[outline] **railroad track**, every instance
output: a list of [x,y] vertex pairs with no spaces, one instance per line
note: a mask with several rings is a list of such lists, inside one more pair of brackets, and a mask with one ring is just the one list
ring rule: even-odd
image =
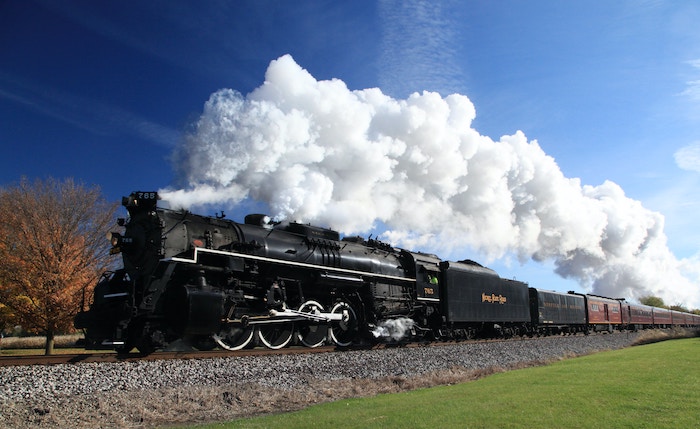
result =
[[279,350],[273,350],[261,348],[232,351],[225,350],[201,351],[162,351],[144,355],[137,353],[122,354],[110,353],[89,353],[45,355],[19,356],[0,356],[0,367],[13,366],[48,365],[86,363],[106,363],[182,359],[198,359],[255,356],[318,353],[325,353],[339,350],[334,346],[325,346],[316,348],[300,347],[292,347]]
[[256,348],[233,351],[219,349],[210,351],[160,351],[145,355],[137,353],[119,354],[108,352],[46,355],[16,356],[0,356],[0,367],[15,366],[48,365],[87,363],[108,363],[183,359],[204,359],[234,357],[304,354],[327,353],[338,351],[360,350],[392,348],[438,347],[457,343],[515,341],[532,340],[532,338],[521,337],[508,339],[479,339],[455,341],[392,343],[380,343],[369,345],[361,345],[342,347],[331,345],[312,348],[300,346],[294,346],[276,350],[264,348]]
[[[551,336],[538,336],[531,337],[493,338],[423,342],[379,343],[341,347],[330,345],[312,348],[300,346],[293,346],[275,350],[262,347],[232,351],[219,349],[208,351],[158,351],[145,356],[139,353],[119,354],[112,352],[81,353],[71,354],[8,356],[0,356],[0,367],[17,366],[48,365],[86,363],[107,363],[183,359],[204,359],[232,357],[326,353],[339,351],[393,348],[437,347],[461,343],[465,344],[472,343],[513,341],[536,341],[540,338],[547,338]],[[700,336],[700,329],[685,329],[695,332]],[[595,335],[604,335],[608,332],[602,332]],[[563,334],[562,336],[575,335],[577,334]],[[560,335],[551,335],[555,337]]]

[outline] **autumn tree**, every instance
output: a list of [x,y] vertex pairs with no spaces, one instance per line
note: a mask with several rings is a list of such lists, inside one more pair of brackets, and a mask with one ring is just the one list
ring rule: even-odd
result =
[[640,303],[640,304],[645,305],[651,306],[659,308],[667,308],[662,298],[649,295],[651,296],[646,296],[639,299]]
[[88,188],[69,179],[62,181],[54,179],[30,181],[22,179],[18,185],[0,189],[0,294],[0,302],[12,311],[15,321],[29,331],[46,335],[45,354],[52,354],[55,334],[72,330],[72,321],[80,306],[85,292],[92,288],[100,275],[112,262],[105,237],[113,223],[117,205],[106,203],[98,187]]
[[11,325],[14,319],[14,315],[9,307],[0,302],[0,334],[3,334]]

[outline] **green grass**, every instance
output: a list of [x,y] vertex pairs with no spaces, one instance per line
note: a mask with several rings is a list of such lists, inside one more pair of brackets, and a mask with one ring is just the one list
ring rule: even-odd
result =
[[561,361],[550,365],[501,373],[473,382],[360,399],[345,400],[314,406],[298,412],[235,421],[227,424],[204,426],[208,428],[326,428],[537,428],[700,428],[700,338],[667,341]]

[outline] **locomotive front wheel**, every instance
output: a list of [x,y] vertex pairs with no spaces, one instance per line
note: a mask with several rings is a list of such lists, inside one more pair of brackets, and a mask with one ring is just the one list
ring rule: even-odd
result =
[[221,348],[234,351],[242,349],[249,345],[253,338],[254,332],[254,328],[230,327],[225,327],[217,334],[212,335],[212,338]]
[[[326,322],[321,324],[310,322],[307,324],[300,324],[297,329],[297,337],[302,344],[308,347],[317,347],[323,344],[326,339],[329,326]],[[315,301],[308,301],[300,306],[299,311],[305,313],[312,314],[318,314],[323,312],[323,308],[321,304]]]
[[280,349],[286,346],[291,342],[294,332],[294,323],[290,322],[285,322],[281,323],[274,323],[267,325],[262,325],[257,328],[257,336],[261,344],[270,349]]
[[356,314],[352,307],[347,302],[339,302],[332,308],[331,313],[334,314],[342,314],[342,320],[338,322],[332,322],[329,332],[332,341],[337,345],[341,347],[349,346],[356,335],[358,324]]

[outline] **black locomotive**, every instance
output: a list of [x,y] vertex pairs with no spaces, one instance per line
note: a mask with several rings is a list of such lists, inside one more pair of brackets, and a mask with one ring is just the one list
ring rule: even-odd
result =
[[[531,335],[544,332],[588,332],[586,308],[579,294],[562,299],[518,281],[500,278],[494,271],[468,260],[457,262],[442,261],[435,255],[398,249],[377,240],[340,236],[336,231],[299,223],[274,223],[265,215],[247,215],[243,224],[219,217],[208,217],[157,207],[157,192],[134,192],[122,202],[129,214],[128,220],[119,219],[125,232],[111,234],[112,252],[123,255],[123,269],[105,273],[95,288],[93,301],[88,311],[83,308],[75,318],[75,327],[85,330],[86,348],[128,352],[135,347],[144,354],[183,341],[199,349],[223,348],[235,350],[258,344],[275,350],[293,343],[313,347],[329,342],[340,346],[373,342],[385,337],[393,341],[473,338],[479,336]],[[553,311],[553,297],[566,308],[559,321],[544,314]]]

